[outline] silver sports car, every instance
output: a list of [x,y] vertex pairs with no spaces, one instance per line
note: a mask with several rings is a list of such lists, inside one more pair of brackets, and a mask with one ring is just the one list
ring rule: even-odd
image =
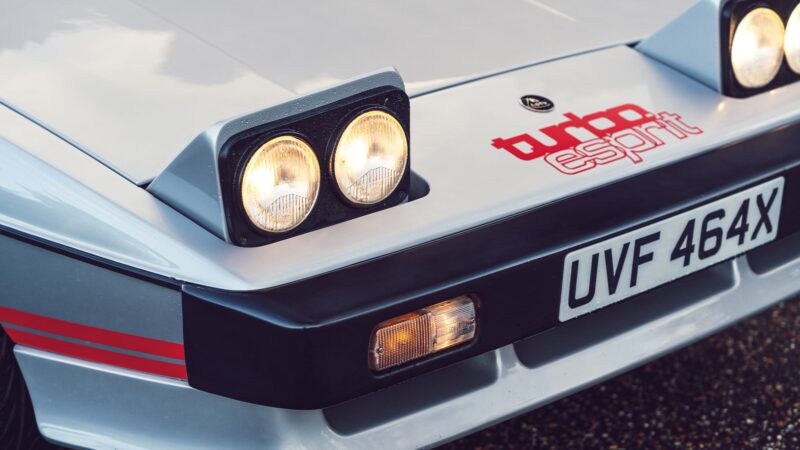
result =
[[194,1],[172,0],[0,0],[0,367],[5,385],[0,405],[0,447],[9,448],[41,434],[51,442],[81,448],[411,448],[433,446],[534,408],[675,350],[800,291],[800,10],[797,0],[410,0]]

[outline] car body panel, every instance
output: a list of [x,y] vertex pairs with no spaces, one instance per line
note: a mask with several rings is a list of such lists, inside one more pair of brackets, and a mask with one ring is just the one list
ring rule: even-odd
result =
[[167,286],[136,278],[86,261],[82,261],[10,236],[0,234],[0,252],[3,256],[3,275],[0,279],[0,288],[3,292],[2,305],[4,311],[0,312],[0,322],[9,323],[4,319],[6,308],[74,323],[177,343],[183,343],[181,296],[176,286]]
[[146,191],[122,178],[97,161],[12,110],[0,106],[0,156],[4,163],[0,168],[0,224],[6,229],[42,240],[92,257],[150,273],[150,278],[182,279],[191,273],[204,274],[208,277],[236,284],[241,281],[218,265],[222,254],[229,246],[184,216],[156,199]]
[[[430,446],[536,407],[687,344],[796,293],[800,276],[797,234],[565,324],[523,332],[472,355],[457,348],[416,364],[412,376],[336,405],[301,411],[247,403],[193,387],[189,348],[208,327],[190,334],[190,286],[257,300],[272,288],[306,286],[316,278],[356,272],[372,263],[523,216],[532,218],[549,206],[607,187],[653,179],[655,169],[694,163],[695,157],[723,155],[734,143],[742,154],[750,138],[763,137],[783,150],[778,131],[800,119],[800,82],[743,100],[728,98],[686,67],[675,68],[630,46],[648,37],[691,4],[691,0],[665,2],[550,0],[483,2],[389,2],[368,5],[345,0],[274,5],[232,3],[74,0],[34,4],[5,0],[12,14],[0,17],[0,237],[10,267],[1,271],[0,321],[11,337],[21,329],[7,313],[12,308],[62,325],[66,331],[96,326],[100,335],[157,340],[172,352],[140,352],[31,327],[39,337],[179,366],[176,373],[141,370],[16,340],[15,354],[30,390],[40,430],[52,441],[94,448],[260,447],[355,448]],[[411,169],[431,186],[430,194],[406,203],[262,247],[235,247],[191,219],[184,206],[167,205],[145,188],[195,138],[231,123],[229,118],[302,99],[311,90],[328,87],[386,66],[397,66],[411,97]],[[569,155],[532,157],[529,149],[502,144],[524,135],[548,145],[546,130],[556,129],[565,139],[613,139],[568,126],[596,113],[629,111],[633,108],[682,121],[675,138],[611,161],[588,158],[580,170],[566,166]],[[578,236],[546,250],[567,251],[638,224],[615,222],[600,230],[571,229]],[[324,307],[286,325],[309,341],[322,318],[342,305]],[[554,102],[554,111],[540,114],[519,106],[523,95],[543,95]],[[508,275],[535,256],[525,249],[491,267]],[[372,331],[373,322],[363,311],[389,313],[376,302],[347,317]],[[252,362],[252,333],[235,348],[221,350]],[[294,296],[269,298],[285,311],[303,313]],[[397,316],[421,306],[386,295]],[[491,274],[477,272],[446,280],[455,284]],[[720,193],[709,191],[690,200],[701,205]],[[418,286],[413,302],[437,286]],[[394,271],[370,275],[389,284]],[[312,352],[302,355],[313,364],[323,360]],[[796,199],[783,198],[783,210],[797,204]],[[635,210],[637,222],[655,219]],[[789,162],[764,152],[777,165]],[[664,182],[642,192],[663,191]],[[325,288],[313,300],[328,300]],[[687,205],[670,204],[668,212]]]
[[[229,399],[190,388],[183,382],[162,379],[18,346],[15,352],[30,387],[41,430],[50,439],[81,447],[132,449],[213,448],[226,447],[247,448],[370,449],[378,447],[409,448],[430,447],[543,405],[698,340],[793,294],[800,279],[800,258],[773,265],[768,271],[754,271],[751,257],[740,257],[686,279],[644,298],[626,302],[602,320],[579,319],[569,331],[571,337],[586,335],[589,344],[564,352],[571,339],[561,335],[510,345],[445,369],[326,410],[298,411],[261,406]],[[559,354],[541,362],[531,361],[530,352],[544,347]],[[627,328],[618,326],[631,318],[637,325]],[[612,333],[594,336],[597,330],[614,329]]]
[[[389,66],[397,66],[413,94],[552,59],[599,48],[634,42],[652,33],[688,6],[691,0],[650,3],[633,0],[588,3],[576,1],[504,0],[500,2],[458,1],[371,2],[339,1],[243,3],[193,2],[142,2],[83,0],[32,2],[4,0],[0,7],[5,12],[0,19],[0,100],[40,123],[136,183],[145,183],[159,174],[196,135],[218,121],[280,103],[303,93]],[[304,18],[284,21],[280,17]]]
[[[800,116],[794,100],[800,93],[800,85],[790,85],[746,101],[726,98],[711,89],[627,47],[617,47],[529,68],[412,99],[412,168],[431,184],[431,193],[421,199],[263,247],[241,248],[228,244],[142,190],[90,160],[61,152],[78,151],[52,136],[23,137],[24,130],[37,129],[35,125],[16,127],[11,123],[3,127],[3,136],[20,136],[19,146],[47,163],[47,184],[29,181],[24,171],[7,169],[15,178],[0,178],[0,185],[30,184],[26,190],[51,190],[45,197],[61,209],[93,211],[91,215],[75,216],[76,226],[65,228],[57,217],[35,213],[34,203],[14,186],[0,190],[10,196],[0,203],[1,224],[165,277],[228,290],[256,290],[288,283],[400,250],[546,204],[558,198],[574,195],[783,125]],[[633,102],[649,110],[681,113],[687,122],[702,129],[703,133],[647,153],[644,162],[611,164],[575,176],[562,175],[541,159],[526,162],[492,146],[492,139],[511,136],[563,122],[563,112],[586,114]],[[546,93],[556,104],[556,112],[538,115],[518,105],[518,95],[530,92]],[[55,153],[49,146],[65,149]]]
[[636,46],[637,50],[678,70],[717,90],[722,92],[720,39],[721,35],[719,15],[721,0],[702,0],[697,2],[678,17],[654,34],[648,37]]
[[185,31],[128,1],[110,2],[87,0],[32,2],[6,0],[0,7],[4,12],[0,22],[0,101],[26,115],[134,182],[146,182],[163,169],[196,134],[219,120],[291,98],[292,93],[261,76],[242,63]]

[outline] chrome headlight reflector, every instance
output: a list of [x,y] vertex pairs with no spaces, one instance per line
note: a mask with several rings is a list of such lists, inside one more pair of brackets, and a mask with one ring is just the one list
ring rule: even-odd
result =
[[338,140],[333,154],[333,173],[340,192],[349,201],[358,205],[373,205],[386,199],[398,186],[405,172],[408,159],[408,143],[405,131],[400,123],[394,116],[383,110],[370,110],[355,117],[345,128]]
[[[285,239],[394,206],[409,199],[412,191],[409,163],[409,100],[404,91],[395,86],[383,86],[359,93],[321,106],[246,129],[226,139],[219,153],[219,179],[225,213],[227,239],[238,246],[258,246]],[[426,194],[424,182],[420,180],[415,185],[419,196]]]
[[262,230],[274,233],[281,233],[294,229],[307,218],[317,200],[320,184],[320,168],[316,155],[308,143],[294,136],[286,135],[274,138],[259,147],[246,164],[242,177],[241,188],[242,203],[246,213],[253,225]]
[[783,52],[785,31],[783,23],[780,17],[774,10],[764,7],[759,7],[747,13],[737,25],[731,45],[731,65],[737,81],[746,88],[760,88],[769,84],[779,72],[783,58]]
[[796,74],[800,74],[800,4],[798,4],[791,13],[787,21],[784,43],[784,50],[787,63],[791,70]]

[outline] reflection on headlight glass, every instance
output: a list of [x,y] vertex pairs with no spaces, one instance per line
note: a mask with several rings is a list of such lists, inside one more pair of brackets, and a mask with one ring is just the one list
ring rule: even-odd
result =
[[780,68],[783,56],[784,36],[785,32],[783,22],[776,12],[768,8],[760,7],[749,12],[739,23],[735,31],[731,47],[731,62],[735,77],[742,86],[749,88],[757,88],[765,86],[771,82],[777,74]]
[[307,143],[293,136],[282,136],[273,139],[264,144],[255,152],[246,165],[242,178],[241,189],[242,202],[247,215],[255,226],[265,231],[278,233],[288,231],[302,223],[311,211],[316,201],[320,184],[320,168],[315,154]]
[[338,141],[334,155],[334,172],[337,184],[341,192],[347,199],[356,204],[368,205],[377,203],[388,197],[397,187],[405,172],[408,155],[408,145],[405,132],[401,124],[390,114],[376,109],[360,115],[348,124]]
[[791,14],[787,23],[784,44],[784,49],[789,67],[796,73],[800,74],[800,5],[798,5]]

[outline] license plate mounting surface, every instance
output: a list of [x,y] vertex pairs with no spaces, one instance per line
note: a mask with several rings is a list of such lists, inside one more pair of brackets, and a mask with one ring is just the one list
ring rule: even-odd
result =
[[783,194],[784,178],[780,177],[687,211],[571,252],[565,258],[563,270],[559,321],[566,321],[618,302],[736,256],[776,239]]

